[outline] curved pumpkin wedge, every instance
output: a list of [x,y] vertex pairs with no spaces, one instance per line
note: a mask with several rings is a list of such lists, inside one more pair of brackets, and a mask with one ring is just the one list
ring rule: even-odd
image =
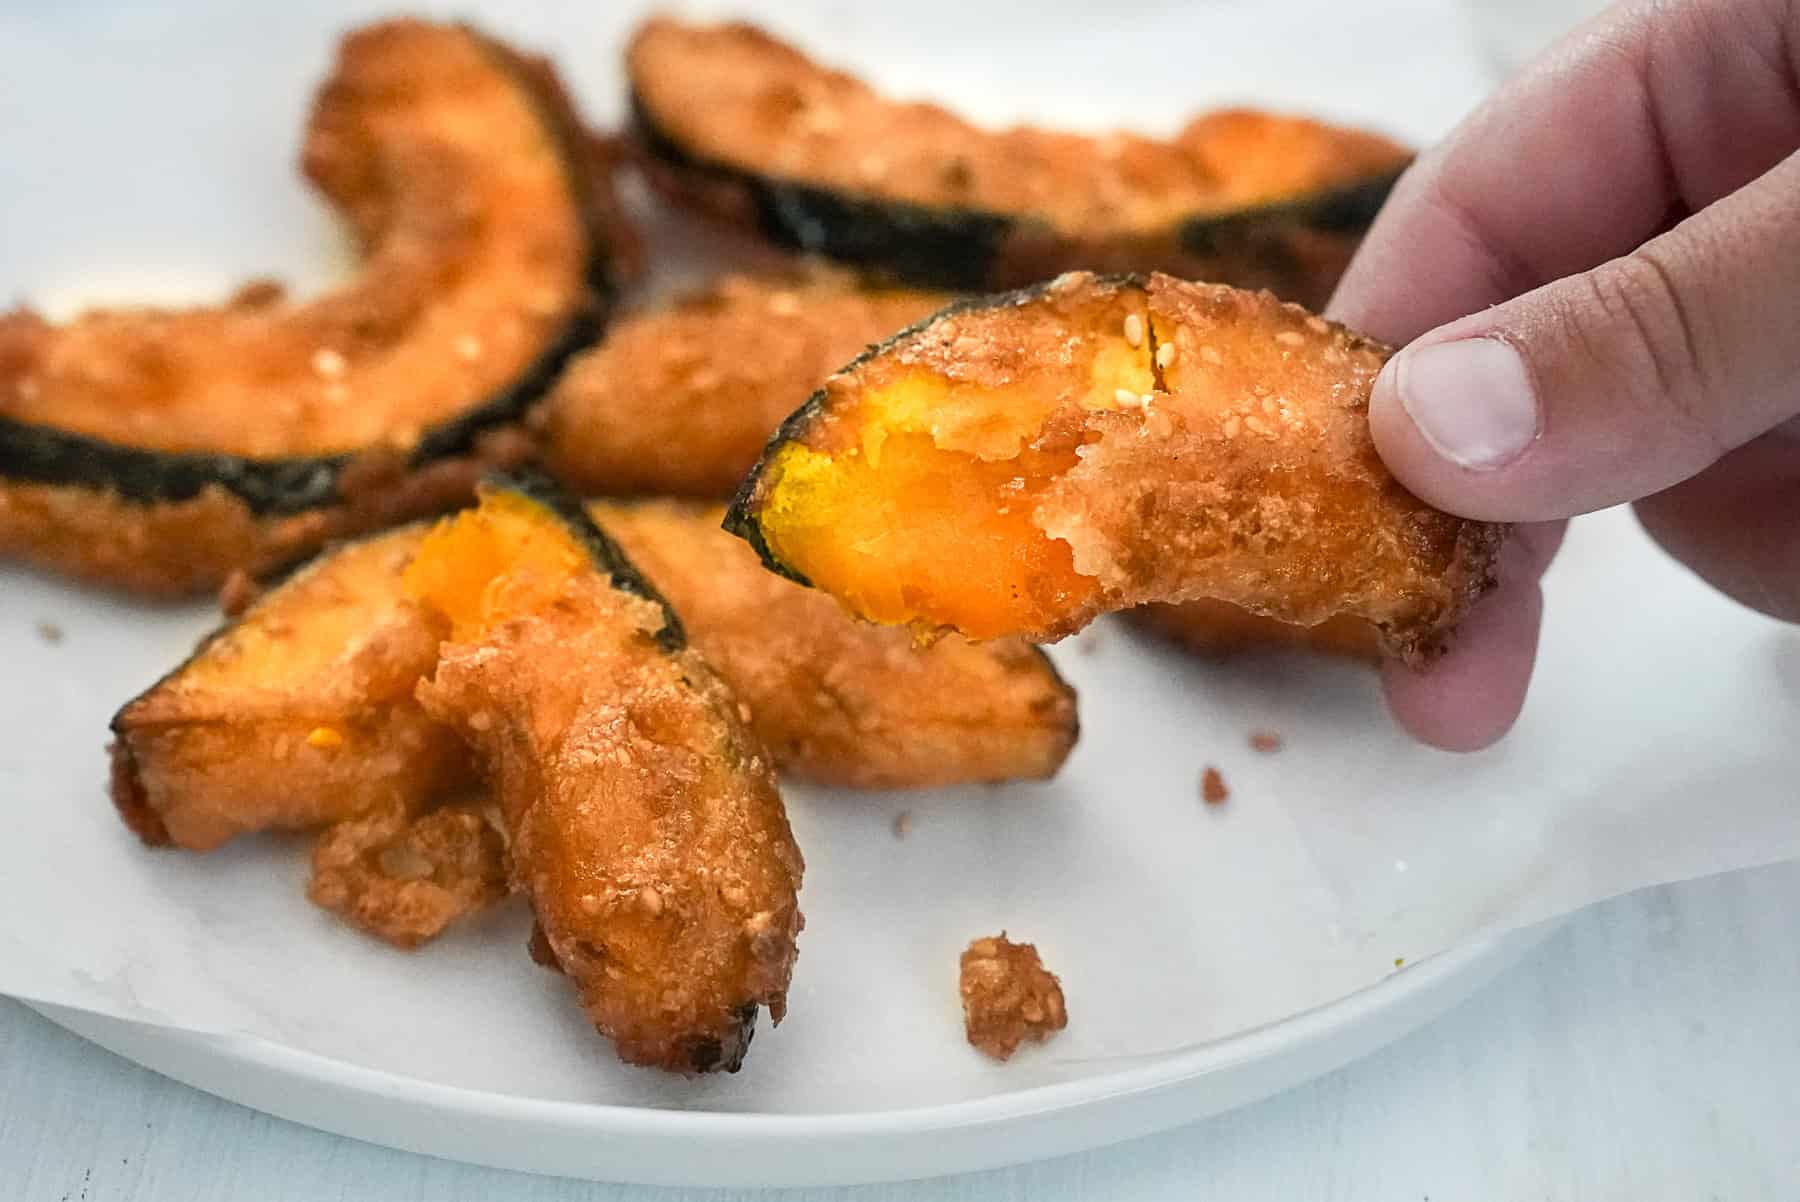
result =
[[508,831],[514,885],[528,897],[555,963],[574,981],[589,1018],[628,1062],[692,1073],[739,1067],[762,1005],[780,1022],[802,919],[796,902],[802,869],[768,756],[739,716],[737,700],[699,654],[686,649],[673,614],[605,535],[576,506],[515,482],[484,486],[479,507],[440,522],[419,547],[404,577],[407,595],[439,614],[451,628],[434,673],[417,691],[427,712],[465,737],[488,776]]
[[1200,600],[1175,605],[1151,604],[1130,611],[1129,618],[1136,625],[1202,657],[1221,658],[1274,650],[1299,650],[1374,664],[1382,657],[1379,633],[1372,624],[1359,618],[1339,615],[1312,626],[1300,626],[1265,617],[1224,602]]
[[615,324],[601,344],[575,358],[536,415],[545,464],[571,488],[595,495],[644,494],[724,499],[731,495],[780,421],[834,369],[866,347],[949,303],[945,294],[875,287],[845,272],[819,270],[794,275],[730,276],[665,308],[628,316]]
[[590,506],[591,512],[674,604],[692,641],[747,704],[751,724],[785,775],[822,784],[854,788],[910,788],[1048,778],[1062,766],[1078,735],[1075,695],[1041,650],[1013,639],[977,645],[953,637],[919,648],[907,632],[858,623],[831,599],[763,570],[751,550],[719,528],[724,509],[665,502]]
[[[239,835],[267,829],[306,829],[369,817],[371,822],[342,833],[334,857],[349,868],[355,847],[394,842],[393,815],[423,815],[443,794],[473,787],[477,777],[456,739],[425,716],[412,698],[414,684],[433,672],[444,627],[434,613],[405,599],[402,578],[429,527],[415,524],[333,548],[314,559],[208,638],[192,657],[121,709],[113,721],[113,794],[123,819],[148,842],[205,851]],[[693,641],[744,702],[781,772],[805,781],[856,788],[902,788],[1051,777],[1078,735],[1074,695],[1041,652],[1022,644],[971,645],[955,639],[922,650],[904,633],[860,624],[833,602],[763,571],[752,553],[718,528],[721,509],[674,504],[595,505],[589,507],[690,617]]]
[[459,739],[424,714],[413,695],[417,680],[433,671],[444,627],[402,593],[401,578],[425,530],[412,526],[348,544],[306,566],[208,639],[184,664],[123,707],[112,720],[112,796],[124,821],[147,842],[207,851],[240,834],[266,829],[305,829],[389,808],[410,812],[472,773]]
[[467,27],[396,20],[351,32],[313,105],[302,158],[306,175],[349,221],[365,252],[358,274],[339,290],[307,303],[287,303],[275,285],[253,285],[217,308],[98,310],[56,326],[25,309],[0,317],[0,553],[143,593],[180,594],[216,586],[232,569],[258,569],[294,559],[328,539],[458,504],[485,466],[519,460],[530,446],[512,427],[549,386],[567,359],[595,337],[612,291],[606,275],[619,220],[578,125],[550,70]]
[[1098,614],[1147,602],[1212,598],[1302,626],[1347,613],[1377,625],[1386,652],[1417,664],[1429,659],[1470,603],[1488,586],[1504,527],[1454,518],[1413,497],[1391,477],[1375,452],[1366,422],[1369,389],[1389,350],[1268,295],[1171,279],[1070,274],[1035,289],[956,305],[853,361],[785,423],[733,504],[726,525],[755,545],[770,567],[831,593],[864,618],[931,631],[949,627],[977,639],[1016,635],[1043,642],[1074,632]]
[[1296,117],[1236,109],[1201,116],[1167,142],[1121,133],[1097,138],[1028,128],[982,130],[935,105],[896,102],[748,24],[700,26],[657,17],[640,28],[627,52],[635,135],[661,189],[708,212],[754,227],[780,245],[886,271],[919,284],[968,291],[1025,284],[1066,269],[1159,270],[1275,291],[1289,299],[1321,305],[1408,158],[1408,151],[1383,137]]

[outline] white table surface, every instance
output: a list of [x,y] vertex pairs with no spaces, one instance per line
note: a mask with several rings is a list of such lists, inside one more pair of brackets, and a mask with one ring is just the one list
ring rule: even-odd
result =
[[[1584,912],[1515,970],[1440,1021],[1358,1064],[1258,1105],[1152,1138],[1012,1170],[857,1190],[780,1191],[754,1195],[761,1202],[940,1202],[997,1198],[1028,1202],[1206,1200],[1443,1202],[1800,1199],[1800,864],[1788,864],[1637,893]],[[324,1135],[211,1098],[113,1057],[10,1001],[0,1001],[0,1199],[4,1202],[459,1202],[736,1198],[745,1195],[608,1186],[477,1169]],[[1695,798],[1696,802],[1730,814],[1725,799]]]

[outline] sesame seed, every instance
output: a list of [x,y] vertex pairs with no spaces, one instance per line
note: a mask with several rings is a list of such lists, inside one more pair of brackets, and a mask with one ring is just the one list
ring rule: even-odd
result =
[[1200,356],[1203,361],[1211,365],[1221,365],[1223,361],[1221,354],[1214,347],[1205,346],[1200,349]]
[[1258,417],[1253,415],[1244,418],[1244,426],[1253,433],[1266,437],[1272,434],[1272,430]]
[[883,156],[876,153],[870,153],[862,157],[859,163],[859,171],[865,178],[878,178],[884,175],[888,169],[888,160]]
[[1128,389],[1121,388],[1115,390],[1114,399],[1119,406],[1127,408],[1136,408],[1142,403],[1140,395]]
[[794,293],[785,291],[777,293],[769,299],[768,306],[770,312],[780,316],[792,316],[798,314],[802,308],[798,297]]
[[664,906],[663,898],[660,892],[653,888],[640,890],[638,894],[638,901],[644,912],[650,916],[654,917],[662,913]]
[[347,369],[347,361],[341,353],[332,348],[322,347],[313,354],[311,361],[312,370],[322,378],[334,379],[342,375]]
[[1177,356],[1175,343],[1163,343],[1158,347],[1155,357],[1155,363],[1158,368],[1166,370],[1174,364]]
[[1142,406],[1148,407],[1153,403],[1154,397],[1152,393],[1145,393],[1140,395],[1139,402]]
[[38,396],[40,391],[38,381],[31,377],[26,377],[19,380],[16,387],[16,393],[21,400],[30,401],[35,400]]
[[1130,347],[1137,348],[1142,344],[1144,333],[1144,327],[1142,319],[1137,313],[1130,313],[1123,319],[1123,332],[1125,339]]
[[1325,334],[1329,332],[1329,323],[1323,318],[1316,316],[1309,316],[1307,319],[1307,326],[1314,332],[1320,334]]
[[306,738],[307,745],[319,749],[332,749],[342,745],[344,740],[342,734],[333,728],[326,726],[320,726],[313,729]]
[[1235,438],[1239,432],[1240,424],[1240,419],[1235,415],[1226,418],[1222,425],[1222,432],[1227,439]]
[[1276,335],[1276,341],[1289,346],[1298,346],[1303,344],[1305,340],[1303,335],[1297,331],[1290,330],[1281,332]]
[[473,363],[481,358],[483,351],[483,346],[481,340],[473,334],[463,334],[455,341],[455,351],[460,358],[467,362]]

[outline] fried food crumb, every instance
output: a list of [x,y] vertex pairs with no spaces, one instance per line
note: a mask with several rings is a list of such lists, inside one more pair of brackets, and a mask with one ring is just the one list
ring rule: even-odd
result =
[[450,803],[418,817],[397,809],[386,809],[328,827],[315,846],[308,898],[362,930],[397,947],[410,949],[431,941],[453,922],[493,905],[507,893],[504,841],[475,804]]
[[977,939],[963,952],[960,962],[960,988],[967,1041],[986,1055],[1003,1062],[1009,1059],[1024,1040],[1042,1041],[1068,1025],[1065,1001],[1058,977],[1043,967],[1034,944],[1009,942],[1004,931],[999,936]]
[[218,601],[224,616],[235,619],[248,609],[259,597],[263,590],[253,577],[241,569],[236,569],[227,576],[220,589]]
[[1230,793],[1222,775],[1216,767],[1209,765],[1204,768],[1201,780],[1201,792],[1204,802],[1210,805],[1222,804],[1229,798]]
[[60,644],[64,638],[64,630],[60,625],[48,620],[39,620],[35,625],[36,632],[40,639],[48,644],[55,645]]
[[1281,750],[1284,744],[1284,738],[1278,733],[1266,730],[1257,730],[1250,733],[1248,739],[1249,745],[1254,751],[1265,754],[1272,754]]
[[897,839],[905,839],[910,832],[912,824],[912,815],[910,811],[902,811],[893,819],[892,828],[893,836]]

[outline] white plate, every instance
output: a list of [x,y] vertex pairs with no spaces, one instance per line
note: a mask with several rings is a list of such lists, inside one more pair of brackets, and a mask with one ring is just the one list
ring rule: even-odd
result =
[[[1511,851],[1549,827],[1514,817],[1539,784],[1546,729],[1483,764],[1420,752],[1390,729],[1365,671],[1295,660],[1210,672],[1105,625],[1055,653],[1083,694],[1083,742],[1062,778],[1046,786],[856,797],[793,789],[789,806],[810,866],[802,900],[809,917],[787,1025],[761,1034],[742,1075],[692,1084],[620,1067],[582,1022],[562,982],[527,965],[515,906],[408,958],[368,943],[303,903],[303,859],[291,843],[248,841],[204,860],[137,847],[106,809],[100,741],[113,708],[173,663],[212,618],[204,610],[133,607],[0,566],[0,730],[32,734],[0,743],[0,806],[14,805],[0,850],[0,900],[20,921],[0,925],[0,984],[86,1037],[171,1076],[278,1115],[375,1142],[514,1168],[645,1182],[725,1186],[858,1182],[969,1170],[1090,1147],[1236,1106],[1340,1065],[1428,1020],[1522,955],[1536,933],[1475,944],[1393,971],[1448,940],[1423,920],[1486,850]],[[6,239],[0,294],[70,302],[215,296],[254,270],[316,287],[340,269],[337,235],[291,174],[295,132],[336,30],[378,9],[368,3],[247,6],[211,0],[185,9],[49,6],[0,12],[6,154],[0,161],[0,229],[32,233]],[[1027,17],[920,0],[897,15],[838,5],[781,5],[770,21],[901,89],[933,89],[985,116],[1169,128],[1183,111],[1233,97],[1335,111],[1420,139],[1437,132],[1483,88],[1446,10],[1428,3],[1146,6],[1128,20],[1084,4],[1033,4]],[[1038,942],[1070,993],[1070,1030],[999,1068],[962,1044],[954,988],[956,955],[966,940],[1004,927]],[[618,114],[620,40],[643,6],[514,5],[490,25],[556,57],[596,119]],[[1362,819],[1380,807],[1426,811],[1451,795],[1487,802],[1454,827],[1479,845],[1448,858],[1390,844]],[[1481,885],[1446,922],[1491,921],[1516,878],[1475,873]],[[1205,762],[1223,764],[1234,791],[1228,807],[1201,807],[1195,781]],[[1282,756],[1253,756],[1243,742],[1253,725],[1289,736]],[[42,617],[67,631],[54,647],[33,632]],[[901,811],[915,818],[905,841],[889,834]],[[1601,783],[1561,780],[1558,799]]]
[[323,1130],[395,1148],[507,1169],[651,1185],[736,1188],[864,1184],[982,1170],[1075,1152],[1159,1131],[1250,1103],[1342,1066],[1426,1024],[1517,962],[1561,924],[1553,922],[1433,957],[1368,989],[1280,1023],[1104,1075],[953,1104],[861,1113],[761,1115],[554,1102],[437,1085],[256,1040],[207,1037],[50,1006],[34,1007],[52,1021],[130,1060],[218,1096]]

